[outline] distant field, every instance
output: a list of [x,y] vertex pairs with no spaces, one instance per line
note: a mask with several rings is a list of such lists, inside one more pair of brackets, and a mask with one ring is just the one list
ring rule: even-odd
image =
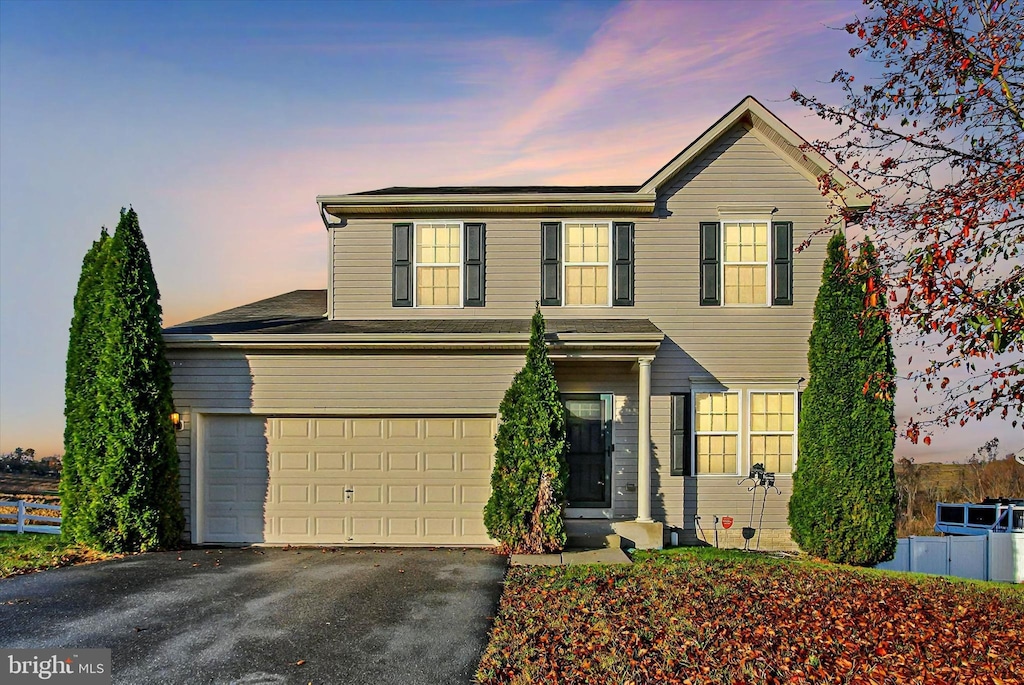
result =
[[0,473],[0,498],[15,495],[23,495],[58,496],[60,477],[44,477],[28,474],[18,474]]

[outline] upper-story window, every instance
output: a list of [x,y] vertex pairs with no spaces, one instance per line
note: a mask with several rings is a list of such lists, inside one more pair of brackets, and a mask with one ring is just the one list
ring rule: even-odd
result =
[[723,216],[722,221],[700,223],[700,304],[704,306],[776,306],[793,304],[793,223],[786,221],[773,221],[766,216],[762,218],[756,216]]
[[606,222],[567,222],[564,227],[565,245],[564,277],[565,289],[565,304],[569,306],[610,306],[610,224]]
[[723,256],[723,304],[748,305],[768,305],[769,221],[724,221],[722,225],[724,247]]
[[426,221],[411,223],[393,223],[392,284],[392,306],[397,307],[484,307],[486,296],[486,270],[485,225],[479,222]]
[[429,307],[452,307],[461,305],[461,240],[462,224],[458,222],[446,222],[444,223],[419,223],[415,224],[416,236],[416,247],[415,256],[416,306]]
[[564,222],[542,222],[541,227],[541,306],[632,306],[634,302],[634,223],[573,220]]

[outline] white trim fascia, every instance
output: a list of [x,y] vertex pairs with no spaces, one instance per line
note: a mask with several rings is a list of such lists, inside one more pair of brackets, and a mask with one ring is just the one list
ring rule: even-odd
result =
[[721,216],[727,216],[731,219],[745,218],[747,217],[762,218],[766,215],[771,216],[778,212],[778,208],[774,205],[756,205],[734,204],[724,204],[716,206],[717,213]]
[[[350,346],[377,347],[385,348],[434,346],[455,347],[478,347],[499,344],[526,344],[529,340],[529,333],[498,333],[489,335],[471,334],[345,334],[300,334],[296,335],[258,334],[168,334],[163,337],[168,347],[227,346],[284,347],[335,346],[343,347]],[[567,333],[557,335],[551,343],[556,346],[560,344],[591,345],[597,347],[621,347],[625,345],[652,346],[656,349],[665,337],[662,333],[624,334],[589,334]]]
[[483,204],[505,206],[547,204],[556,203],[572,205],[605,204],[634,204],[638,202],[655,202],[657,196],[652,192],[642,190],[635,192],[591,193],[582,192],[562,193],[462,194],[362,195],[318,195],[315,201],[328,211],[328,206],[387,206],[406,205],[410,206],[425,205],[470,205]]
[[702,375],[694,375],[689,377],[691,387],[724,387],[748,385],[759,388],[772,388],[776,386],[786,390],[791,390],[801,382],[807,380],[803,377],[783,376],[774,377],[764,375],[756,376],[736,376],[724,375],[720,376]]
[[192,525],[191,538],[193,544],[203,544],[205,538],[203,533],[205,524],[205,454],[201,447],[205,436],[205,427],[203,423],[204,411],[193,407],[189,409],[192,429],[191,442],[192,442],[191,479],[193,484],[191,493],[193,498],[191,510],[192,516]]

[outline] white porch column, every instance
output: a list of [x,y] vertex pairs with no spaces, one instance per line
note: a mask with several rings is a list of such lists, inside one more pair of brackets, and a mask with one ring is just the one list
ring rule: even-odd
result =
[[638,358],[639,367],[638,430],[638,471],[637,484],[638,496],[637,500],[638,508],[636,522],[653,522],[651,515],[651,464],[650,445],[651,441],[650,432],[651,418],[650,414],[651,370],[652,358]]

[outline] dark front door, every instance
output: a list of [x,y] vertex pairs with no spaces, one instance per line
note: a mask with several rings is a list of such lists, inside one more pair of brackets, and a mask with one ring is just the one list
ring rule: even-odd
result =
[[611,506],[610,467],[611,439],[610,422],[610,396],[592,395],[565,395],[563,399],[567,412],[567,434],[569,445],[567,460],[569,470],[568,487],[569,506],[577,508],[598,508]]

